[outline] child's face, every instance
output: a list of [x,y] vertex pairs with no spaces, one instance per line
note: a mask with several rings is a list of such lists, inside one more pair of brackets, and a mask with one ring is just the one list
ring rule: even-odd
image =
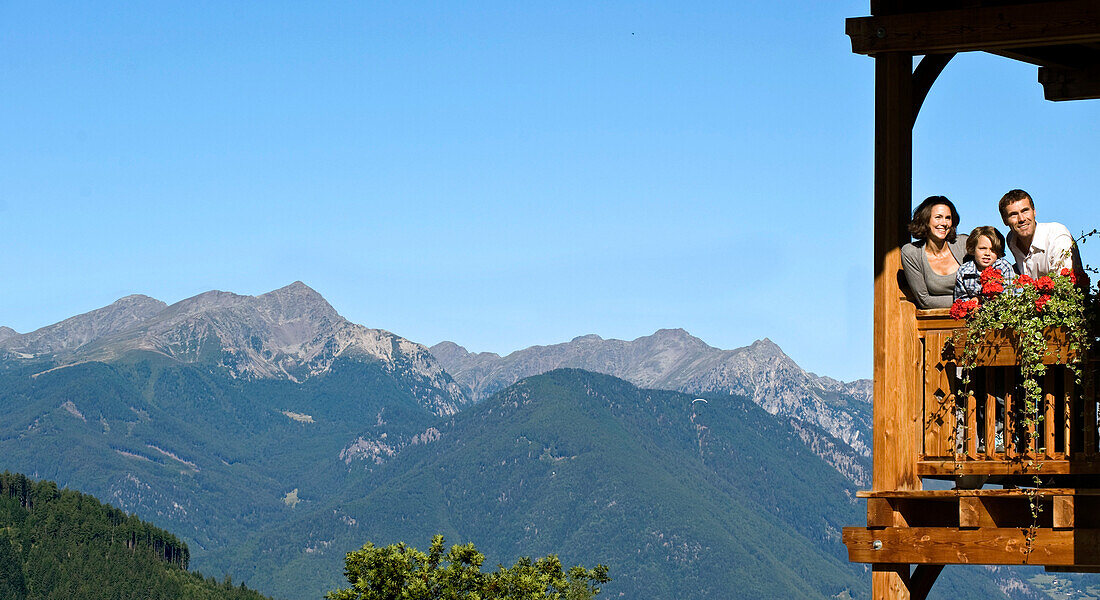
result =
[[974,258],[976,266],[982,269],[988,268],[991,265],[999,258],[993,249],[992,243],[987,236],[981,235],[975,247]]

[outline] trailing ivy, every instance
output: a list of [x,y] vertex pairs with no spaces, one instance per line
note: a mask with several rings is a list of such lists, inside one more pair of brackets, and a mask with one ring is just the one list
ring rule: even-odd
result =
[[[982,293],[980,298],[956,301],[951,310],[952,317],[965,321],[964,340],[960,364],[964,373],[962,380],[964,390],[968,390],[973,369],[979,366],[979,352],[992,333],[1001,336],[1013,344],[1020,373],[1020,385],[1023,391],[1020,425],[1028,431],[1027,454],[1039,435],[1039,425],[1045,416],[1039,411],[1043,395],[1041,381],[1047,370],[1044,360],[1050,350],[1047,332],[1060,331],[1064,334],[1066,355],[1057,357],[1074,375],[1077,387],[1083,384],[1083,358],[1095,341],[1095,302],[1088,302],[1089,283],[1086,275],[1079,276],[1070,269],[1063,269],[1055,275],[1032,278],[1022,274],[1010,283],[1003,281],[999,272],[991,267],[981,273]],[[1029,495],[1032,523],[1026,532],[1025,563],[1032,550],[1041,509],[1038,499],[1043,463],[1029,459],[1028,467],[1035,472]],[[1070,404],[1066,403],[1064,419],[1070,419]],[[1012,443],[1005,431],[1005,445]],[[1095,230],[1084,237],[1097,234]]]

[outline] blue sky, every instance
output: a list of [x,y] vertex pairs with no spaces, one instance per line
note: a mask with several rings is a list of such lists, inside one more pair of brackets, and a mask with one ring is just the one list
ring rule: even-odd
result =
[[[23,333],[139,292],[171,303],[212,288],[256,295],[300,279],[321,292],[344,317],[430,345],[447,338],[475,351],[506,352],[588,334],[628,339],[680,326],[715,346],[732,349],[769,336],[806,369],[843,379],[871,376],[872,60],[851,53],[843,18],[867,14],[867,2],[785,2],[629,2],[7,3],[0,10],[0,322]],[[957,202],[965,228],[999,223],[995,203],[1006,190],[1020,186],[1034,195],[1040,220],[1059,220],[1076,232],[1097,226],[1099,102],[1046,103],[1033,67],[986,55],[959,55],[932,89],[915,129],[914,198],[943,193]],[[1086,262],[1100,265],[1100,239],[1084,246]]]

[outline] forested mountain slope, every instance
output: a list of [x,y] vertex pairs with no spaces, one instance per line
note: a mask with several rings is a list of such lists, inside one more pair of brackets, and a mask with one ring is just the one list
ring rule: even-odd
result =
[[[747,399],[729,395],[711,396],[704,402],[680,393],[641,389],[613,377],[575,370],[560,370],[523,380],[440,424],[434,441],[407,448],[388,464],[331,495],[329,500],[286,525],[270,528],[239,547],[218,552],[215,560],[247,575],[249,582],[273,593],[303,600],[338,585],[343,554],[369,541],[379,545],[400,541],[423,545],[436,532],[455,542],[473,541],[494,562],[509,563],[519,556],[558,553],[566,564],[608,564],[614,581],[605,587],[607,597],[652,599],[864,597],[869,575],[862,565],[849,565],[839,537],[840,527],[864,518],[850,483],[806,448],[793,425],[776,419]],[[1004,598],[998,580],[1013,576],[985,571],[949,571],[944,575],[950,598]]]
[[870,382],[866,380],[845,383],[804,371],[772,341],[764,339],[742,348],[727,350],[712,347],[681,329],[663,329],[631,341],[604,339],[596,335],[580,336],[566,343],[526,348],[502,357],[492,353],[472,353],[452,342],[442,342],[430,350],[467,393],[476,399],[485,397],[523,378],[559,368],[578,368],[619,377],[641,387],[695,393],[731,394],[750,398],[770,413],[803,421],[824,430],[850,448],[848,458],[835,465],[856,483],[869,483],[866,471],[844,470],[842,463],[852,464],[854,458],[870,456]]
[[53,482],[30,480],[20,474],[0,473],[0,599],[13,600],[79,599],[86,600],[263,600],[263,596],[242,586],[234,587],[227,578],[221,583],[187,571],[189,555],[188,547],[173,535],[86,495],[70,490],[59,490]]
[[286,518],[299,502],[304,506],[325,498],[350,472],[374,468],[437,421],[439,414],[412,391],[420,380],[401,376],[376,363],[340,358],[325,373],[301,383],[284,380],[248,380],[231,377],[222,370],[179,362],[152,352],[131,352],[113,363],[87,362],[39,373],[24,362],[0,362],[0,468],[20,471],[85,491],[187,537],[202,564],[203,550],[222,547],[264,524]]

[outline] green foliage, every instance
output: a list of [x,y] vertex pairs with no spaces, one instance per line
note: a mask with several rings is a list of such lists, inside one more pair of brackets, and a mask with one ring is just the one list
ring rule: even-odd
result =
[[[211,550],[228,547],[266,524],[280,522],[295,511],[303,511],[349,477],[349,472],[375,468],[373,461],[340,460],[340,451],[361,436],[372,440],[384,433],[395,447],[435,422],[437,417],[417,403],[411,383],[373,363],[341,358],[327,374],[304,382],[235,380],[208,366],[182,364],[152,353],[136,352],[110,364],[89,362],[52,370],[48,364],[29,365],[0,359],[0,468],[21,471],[96,495],[184,536],[196,547]],[[221,573],[227,565],[205,562],[205,553],[192,559],[197,567]],[[301,503],[294,509],[283,503],[284,494],[298,487]],[[315,422],[305,424],[287,417],[282,410],[311,415]]]
[[[1036,280],[1021,276],[1004,291],[986,297],[980,307],[968,315],[966,321],[966,344],[960,364],[968,372],[963,381],[964,385],[969,384],[969,372],[978,365],[976,355],[990,332],[997,332],[1010,337],[1016,350],[1023,388],[1023,417],[1020,423],[1025,428],[1032,427],[1042,419],[1039,408],[1043,393],[1040,381],[1047,368],[1043,361],[1048,350],[1047,331],[1054,328],[1062,328],[1066,333],[1071,350],[1076,352],[1076,359],[1067,365],[1075,374],[1078,385],[1082,379],[1080,360],[1093,341],[1089,331],[1084,289],[1078,285],[1073,274],[1054,275]],[[1032,436],[1038,436],[1038,428],[1033,428]]]
[[186,569],[189,557],[188,547],[173,535],[86,495],[58,487],[53,482],[32,480],[22,475],[5,472],[0,475],[0,598],[19,600],[45,600],[76,598],[83,600],[261,600],[263,596],[244,587],[234,588],[220,585]]
[[[531,378],[453,416],[438,418],[420,406],[411,392],[416,383],[371,363],[341,359],[328,374],[303,382],[233,380],[201,365],[184,365],[150,353],[136,353],[111,364],[87,363],[34,375],[57,365],[0,361],[0,469],[20,470],[92,493],[186,539],[193,551],[189,563],[207,572],[229,572],[252,587],[292,600],[314,600],[338,585],[345,554],[370,539],[382,544],[443,534],[462,543],[475,538],[489,565],[558,552],[566,564],[610,564],[616,575],[603,594],[631,598],[827,598],[846,592],[861,598],[867,586],[863,566],[848,564],[839,529],[865,519],[851,484],[808,449],[802,435],[828,436],[819,430],[770,415],[744,397],[708,394],[709,404],[675,392],[639,389],[622,380],[577,370],[563,370]],[[951,590],[953,600],[997,596],[984,571],[947,568],[935,590]],[[50,580],[69,568],[56,554],[13,543],[29,582]],[[340,450],[358,437],[377,440],[381,435],[400,452],[383,463],[340,460]],[[166,572],[180,586],[232,587],[176,568]],[[411,438],[433,426],[442,437],[412,445]],[[312,415],[314,423],[303,423],[285,417],[283,410]],[[292,509],[281,501],[295,487],[302,502]],[[84,419],[64,408],[71,400]]]
[[332,600],[589,600],[600,593],[599,585],[610,581],[607,566],[599,565],[590,570],[577,565],[565,572],[556,554],[533,560],[527,557],[520,558],[512,567],[499,566],[497,571],[488,573],[480,571],[485,556],[477,551],[473,544],[455,545],[444,554],[444,537],[438,534],[433,538],[428,555],[400,543],[378,548],[368,542],[362,549],[348,553],[345,560],[345,576],[352,587],[329,592],[325,598]]

